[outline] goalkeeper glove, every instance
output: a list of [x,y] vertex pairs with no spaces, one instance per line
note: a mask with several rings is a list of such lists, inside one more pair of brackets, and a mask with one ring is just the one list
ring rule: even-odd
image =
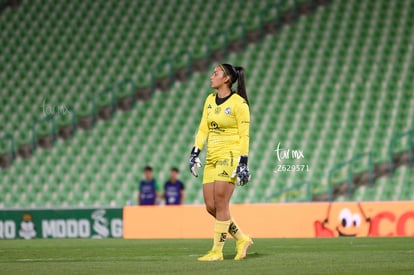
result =
[[197,169],[195,168],[199,168],[202,167],[201,160],[200,162],[199,156],[198,158],[200,152],[199,148],[195,147],[193,147],[191,153],[189,160],[189,164],[190,172],[191,172],[193,176],[198,177]]
[[234,171],[232,175],[232,179],[233,178],[237,176],[237,185],[242,186],[243,186],[249,182],[251,178],[251,175],[247,166],[248,158],[246,155],[242,155],[239,159],[239,163],[237,167]]

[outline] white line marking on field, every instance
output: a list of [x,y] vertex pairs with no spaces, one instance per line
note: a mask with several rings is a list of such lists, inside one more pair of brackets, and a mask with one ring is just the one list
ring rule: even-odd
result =
[[17,262],[32,262],[49,261],[70,261],[75,259],[73,258],[25,258],[21,259],[16,259]]

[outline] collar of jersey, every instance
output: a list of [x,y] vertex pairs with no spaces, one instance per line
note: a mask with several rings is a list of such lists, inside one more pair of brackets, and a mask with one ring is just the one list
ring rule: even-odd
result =
[[231,92],[231,94],[224,98],[219,98],[217,94],[215,94],[215,102],[217,106],[221,105],[222,104],[230,98],[234,93],[235,92]]

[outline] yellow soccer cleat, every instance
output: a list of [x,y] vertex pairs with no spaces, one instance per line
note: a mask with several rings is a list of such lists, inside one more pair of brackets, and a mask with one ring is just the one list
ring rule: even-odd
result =
[[198,258],[198,261],[222,261],[223,259],[223,253],[220,251],[210,250],[207,254],[203,256]]
[[245,258],[247,253],[248,248],[253,244],[253,242],[251,238],[246,236],[247,237],[237,240],[236,247],[236,251],[237,253],[234,259],[235,260],[241,260]]

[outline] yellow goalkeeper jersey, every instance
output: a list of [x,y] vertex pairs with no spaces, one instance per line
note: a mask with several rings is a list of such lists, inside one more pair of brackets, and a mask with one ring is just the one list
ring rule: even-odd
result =
[[206,99],[203,110],[202,117],[196,137],[194,146],[202,149],[207,139],[208,141],[208,146],[207,155],[216,155],[223,151],[226,151],[230,149],[237,151],[241,155],[248,155],[249,149],[249,138],[250,116],[249,106],[244,99],[236,93],[232,93],[225,101],[220,104],[220,99],[216,100],[217,94],[212,92]]

